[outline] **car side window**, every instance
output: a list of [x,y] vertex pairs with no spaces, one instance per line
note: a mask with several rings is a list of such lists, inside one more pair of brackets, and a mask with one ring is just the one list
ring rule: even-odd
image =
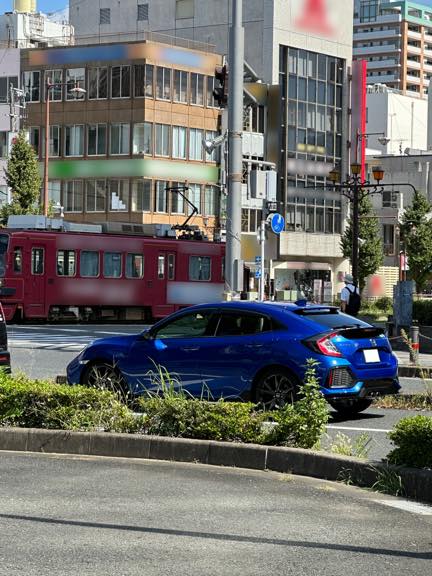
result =
[[209,331],[211,324],[211,320],[213,315],[213,311],[195,311],[195,312],[187,314],[168,322],[158,329],[153,334],[154,338],[158,339],[175,338],[188,338],[210,336]]
[[236,335],[234,336],[257,334],[270,331],[272,328],[271,322],[269,318],[260,314],[236,312],[232,312],[222,313],[217,329],[216,336],[220,336]]

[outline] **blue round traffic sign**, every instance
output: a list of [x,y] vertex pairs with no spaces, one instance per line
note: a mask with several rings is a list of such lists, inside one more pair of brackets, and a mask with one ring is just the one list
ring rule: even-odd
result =
[[275,213],[271,215],[270,223],[271,227],[271,228],[274,233],[279,234],[283,231],[285,226],[285,222],[284,218],[281,214],[277,213]]

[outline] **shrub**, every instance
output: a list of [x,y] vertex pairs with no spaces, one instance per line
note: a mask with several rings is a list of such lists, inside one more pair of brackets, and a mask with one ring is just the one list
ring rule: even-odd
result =
[[24,376],[13,377],[0,372],[0,425],[52,429],[81,430],[100,430],[120,432],[128,432],[135,431],[137,427],[136,419],[126,406],[119,402],[111,392],[77,386],[58,385],[42,381],[33,381]]
[[414,300],[413,305],[413,320],[417,320],[419,324],[430,326],[432,325],[432,300]]
[[393,464],[403,465],[421,468],[432,468],[432,417],[428,416],[418,415],[419,416],[404,418],[399,421],[395,427],[389,434],[390,438],[396,446],[388,455],[388,461]]
[[393,300],[389,297],[384,296],[379,298],[375,301],[375,305],[378,310],[391,314],[393,310]]

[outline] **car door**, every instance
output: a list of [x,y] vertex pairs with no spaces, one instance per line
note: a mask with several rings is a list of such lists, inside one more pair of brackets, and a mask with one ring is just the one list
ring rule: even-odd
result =
[[[155,390],[163,387],[181,389],[193,396],[201,396],[202,390],[202,383],[200,367],[200,357],[202,345],[208,338],[209,331],[214,333],[214,319],[216,311],[212,309],[199,309],[181,313],[160,323],[148,332],[148,336],[136,342],[132,348],[128,358],[128,378],[137,384],[140,379],[144,387]],[[143,371],[145,367],[147,371],[146,378],[143,379]]]
[[270,362],[273,337],[271,329],[271,320],[264,314],[234,309],[220,310],[217,321],[215,336],[207,339],[201,344],[200,357],[201,371],[204,387],[213,398],[234,398],[249,392],[254,376],[260,368]]

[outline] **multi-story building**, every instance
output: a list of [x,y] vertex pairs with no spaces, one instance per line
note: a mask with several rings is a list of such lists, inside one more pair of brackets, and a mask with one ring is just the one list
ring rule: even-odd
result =
[[[11,107],[11,87],[18,88],[20,65],[20,50],[13,48],[2,47],[0,42],[0,206],[8,202],[10,198],[4,171],[6,167],[9,150],[11,127],[14,127],[11,116],[14,111]],[[18,128],[18,122],[15,127]]]
[[[26,126],[42,165],[44,154],[44,131],[47,90],[50,96],[49,199],[55,204],[60,203],[68,220],[83,222],[112,222],[181,225],[194,205],[199,213],[190,224],[199,225],[210,237],[214,234],[221,201],[221,190],[216,185],[219,177],[215,154],[206,154],[202,144],[203,139],[215,137],[221,112],[213,100],[214,71],[222,58],[213,52],[187,49],[144,41],[140,42],[26,50],[21,51],[22,86],[26,94],[27,104]],[[179,188],[188,187],[185,193],[189,204],[177,190],[166,190],[171,187]],[[77,86],[86,91],[77,95],[69,90]]]
[[[278,251],[270,270],[275,289],[296,288],[306,283],[311,285],[317,280],[333,282],[333,292],[338,292],[340,275],[347,266],[340,249],[340,234],[343,226],[344,208],[340,195],[320,189],[325,183],[325,176],[335,164],[340,164],[346,173],[348,164],[348,79],[352,53],[352,27],[353,1],[349,0],[303,1],[249,0],[243,3],[243,22],[245,30],[245,59],[262,81],[270,85],[269,115],[262,124],[256,122],[265,137],[264,160],[276,162],[278,170],[278,191],[281,209],[287,220],[286,230],[281,234]],[[188,41],[195,40],[214,43],[219,53],[228,54],[231,3],[227,1],[198,0],[123,0],[120,5],[116,0],[106,0],[100,5],[90,0],[70,0],[70,19],[75,29],[77,43],[93,34],[121,37],[125,34],[135,37],[146,32],[153,34],[170,34]],[[259,251],[256,241],[256,229],[261,217],[260,210],[245,202],[243,206],[243,258],[249,263]]]
[[426,94],[432,72],[432,6],[409,0],[355,0],[353,47],[353,59],[364,59],[368,61],[368,84],[381,83],[421,98]]

